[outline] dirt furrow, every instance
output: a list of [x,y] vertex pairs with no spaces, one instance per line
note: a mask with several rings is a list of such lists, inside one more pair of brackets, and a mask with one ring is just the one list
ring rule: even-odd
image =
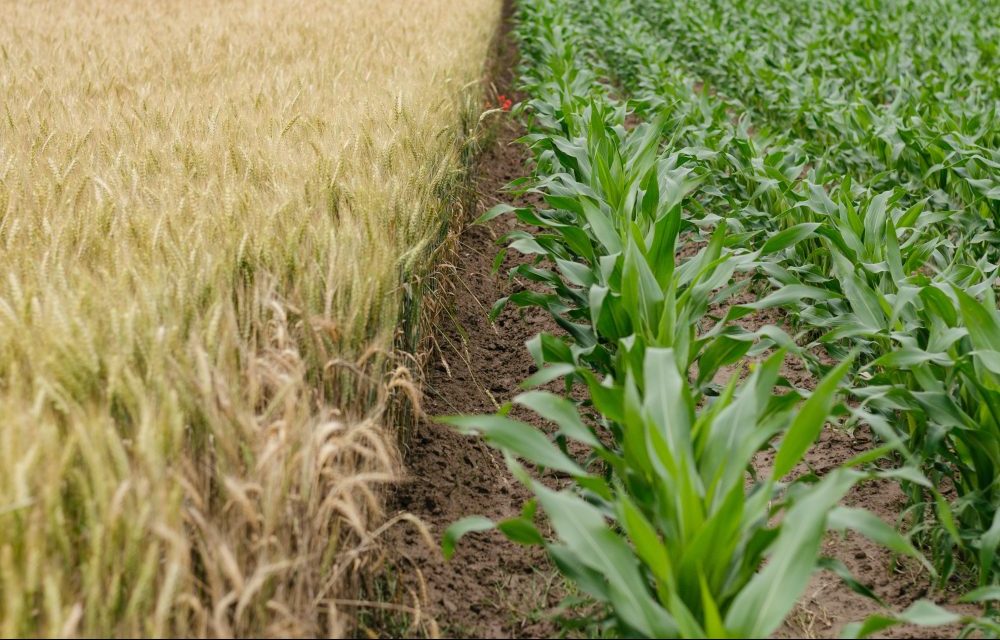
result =
[[[424,410],[428,418],[421,422],[408,450],[406,476],[395,492],[390,508],[420,517],[436,542],[453,521],[475,513],[497,520],[517,514],[530,495],[509,473],[500,454],[478,439],[464,437],[433,421],[433,415],[491,413],[519,392],[518,384],[533,371],[533,363],[523,343],[540,331],[555,331],[555,324],[542,311],[508,308],[492,325],[487,318],[488,308],[519,285],[509,282],[505,273],[523,257],[510,255],[497,275],[492,272],[499,237],[512,229],[515,222],[504,218],[485,226],[469,226],[460,234],[455,262],[455,301],[442,316],[435,337],[437,345],[424,376]],[[442,637],[547,637],[557,632],[546,614],[559,603],[561,581],[541,549],[516,546],[494,532],[463,537],[454,558],[446,563],[438,550],[427,546],[416,528],[403,526],[390,533],[388,544],[399,580],[416,593],[424,592],[426,609],[421,614],[433,618]],[[511,180],[530,174],[528,150],[513,142],[525,131],[509,114],[496,114],[502,121],[495,127],[495,141],[478,157],[474,171],[477,217],[498,202],[512,202],[504,188]],[[513,96],[513,77],[517,50],[509,31],[512,11],[507,7],[491,72],[494,95]],[[530,415],[518,417],[531,422]]]

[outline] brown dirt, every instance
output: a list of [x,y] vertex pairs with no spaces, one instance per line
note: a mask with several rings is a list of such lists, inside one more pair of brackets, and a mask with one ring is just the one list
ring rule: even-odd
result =
[[[379,617],[372,625],[378,635],[439,634],[445,637],[553,637],[560,631],[551,618],[567,588],[541,550],[513,545],[497,533],[471,534],[462,539],[454,558],[446,563],[435,545],[430,546],[417,526],[402,526],[386,533],[392,579],[386,600],[406,600],[420,611],[396,617]],[[485,226],[470,226],[460,233],[455,260],[455,300],[436,330],[437,348],[424,375],[424,411],[429,415],[490,413],[519,392],[518,384],[535,370],[523,343],[540,331],[559,332],[544,312],[507,309],[492,326],[485,316],[492,303],[521,285],[491,273],[497,238],[517,225],[505,217]],[[447,427],[424,418],[409,445],[406,476],[391,499],[389,509],[418,516],[436,543],[451,522],[476,513],[496,520],[516,515],[530,494],[508,473],[501,456],[478,439],[462,437]],[[859,536],[829,536],[823,553],[839,559],[897,611],[929,593],[929,579],[913,563],[899,562],[888,552]],[[851,591],[834,574],[820,572],[775,637],[836,637],[844,625],[878,611],[879,605]],[[476,216],[499,201],[512,201],[503,188],[510,180],[530,174],[528,151],[513,141],[524,132],[512,117],[501,116],[494,143],[482,153],[475,165]],[[828,428],[808,455],[808,464],[820,474],[865,449],[866,437]],[[894,483],[880,482],[857,487],[844,501],[847,505],[864,507],[894,524],[905,500]],[[496,93],[516,97],[512,84],[517,52],[508,31],[511,11],[508,5],[491,74]],[[886,637],[935,637],[955,634],[957,629],[900,629],[888,631]],[[808,388],[814,383],[806,369],[790,359],[782,373],[795,385]],[[773,314],[740,323],[752,331],[766,322],[781,323],[781,318]],[[757,469],[765,471],[773,459],[773,452],[758,454]],[[499,273],[504,274],[522,258],[509,255]],[[533,423],[531,415],[517,414],[518,418]],[[514,199],[513,204],[538,204]]]
[[[443,315],[436,337],[438,348],[426,370],[424,410],[428,416],[491,413],[520,391],[518,384],[535,370],[523,343],[541,331],[556,331],[556,326],[544,312],[509,308],[491,325],[486,316],[491,304],[521,285],[509,282],[505,273],[522,258],[511,254],[497,276],[490,271],[499,247],[495,241],[516,224],[505,218],[485,226],[469,226],[459,235],[455,266],[456,297],[449,311]],[[425,590],[425,614],[433,618],[443,637],[543,637],[556,635],[558,627],[546,616],[563,597],[562,583],[541,549],[516,546],[497,533],[471,534],[461,540],[454,558],[446,563],[436,547],[429,547],[415,527],[390,532],[387,544],[394,547],[399,576],[420,576],[423,583],[412,590]],[[417,515],[437,542],[451,522],[475,513],[497,520],[516,515],[531,494],[510,475],[500,454],[476,439],[465,437],[427,418],[420,423],[407,456],[407,474],[389,507]],[[528,151],[513,141],[525,132],[515,119],[500,113],[495,142],[481,154],[475,165],[476,216],[500,201],[512,201],[503,188],[512,180],[530,174]],[[492,79],[496,94],[515,95],[512,84],[517,52],[509,33],[510,8],[506,11]],[[530,423],[532,415],[517,415]],[[393,633],[391,629],[381,628],[379,634]],[[431,632],[433,627],[425,624],[423,632]]]
[[[491,413],[520,391],[518,384],[535,370],[523,343],[540,331],[554,331],[554,322],[538,311],[521,312],[509,307],[492,326],[485,315],[495,300],[511,292],[506,278],[490,274],[498,236],[512,227],[510,221],[500,221],[488,227],[469,227],[460,235],[457,265],[459,288],[454,308],[439,329],[440,353],[432,360],[425,382],[425,411],[430,415]],[[558,603],[562,589],[542,550],[514,545],[497,533],[471,534],[462,539],[453,560],[445,562],[436,548],[428,548],[415,530],[400,530],[396,543],[407,564],[418,568],[426,584],[428,613],[436,619],[443,637],[541,637],[554,635],[556,627],[543,616]],[[394,507],[418,515],[437,541],[451,522],[475,513],[496,520],[517,515],[524,502],[532,495],[509,474],[501,455],[477,439],[461,436],[448,427],[424,419],[411,443],[406,480],[398,487]],[[505,123],[495,147],[486,153],[480,184],[484,194],[498,195],[508,181],[523,174],[523,150],[509,143],[520,133],[512,123]],[[491,204],[487,195],[480,210],[486,211]],[[515,263],[508,257],[502,273]],[[531,415],[517,415],[531,423]]]

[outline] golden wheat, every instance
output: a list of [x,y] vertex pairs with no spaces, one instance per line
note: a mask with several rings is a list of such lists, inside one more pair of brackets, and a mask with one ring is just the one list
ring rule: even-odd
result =
[[397,456],[393,429],[384,411],[392,387],[408,387],[392,356],[400,321],[411,322],[418,301],[411,282],[425,270],[447,222],[448,199],[460,168],[461,136],[479,96],[478,80],[499,15],[499,0],[297,0],[57,0],[3,2],[0,24],[0,635],[338,635],[348,619],[331,604],[348,590],[372,540],[369,531],[380,504],[374,487],[394,476]]

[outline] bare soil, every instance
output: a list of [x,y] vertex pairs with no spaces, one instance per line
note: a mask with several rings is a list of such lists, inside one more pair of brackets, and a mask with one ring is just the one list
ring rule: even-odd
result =
[[[436,543],[451,522],[476,513],[496,520],[516,515],[530,495],[509,473],[500,455],[477,439],[464,437],[432,420],[435,415],[490,413],[519,392],[518,384],[535,370],[523,343],[541,331],[559,332],[544,312],[508,308],[492,325],[487,318],[488,309],[498,299],[523,285],[509,282],[504,274],[523,257],[509,254],[497,276],[491,271],[499,237],[517,225],[505,217],[484,226],[469,226],[460,233],[455,260],[455,297],[435,333],[437,347],[424,376],[424,418],[408,446],[406,476],[391,498],[390,509],[418,516]],[[444,637],[553,637],[561,630],[551,618],[568,589],[541,550],[514,545],[497,533],[471,534],[462,539],[455,557],[447,563],[416,526],[399,526],[387,533],[388,562],[395,576],[388,599],[412,597],[415,605],[402,617],[379,617],[368,631],[380,635],[439,634]],[[824,554],[840,559],[895,610],[903,609],[915,600],[930,595],[928,576],[913,563],[899,561],[883,548],[855,535],[831,536],[824,542]],[[775,637],[836,637],[844,626],[880,609],[876,603],[852,592],[835,574],[820,572]],[[538,203],[514,199],[503,189],[511,180],[530,174],[530,153],[514,141],[524,132],[515,119],[503,115],[493,144],[481,154],[475,166],[476,216],[500,201],[521,205]],[[808,455],[808,464],[820,474],[869,447],[866,436],[828,428]],[[844,501],[847,505],[864,507],[894,524],[904,504],[904,496],[892,482],[876,482],[857,487]],[[508,5],[491,74],[496,93],[518,98],[512,84],[517,52],[508,30],[511,11]],[[956,634],[957,629],[891,629],[885,637],[937,637]],[[782,373],[794,384],[808,389],[814,382],[805,368],[790,360]],[[745,321],[748,329],[783,321],[774,313]],[[755,466],[766,472],[774,453],[762,452]],[[533,416],[520,413],[518,418],[532,423]]]
[[[390,507],[419,516],[436,542],[451,523],[467,515],[482,515],[497,520],[516,515],[531,494],[510,475],[500,454],[476,439],[465,437],[432,420],[435,415],[491,413],[519,392],[518,384],[535,370],[524,343],[539,332],[558,330],[546,313],[508,308],[492,325],[486,315],[494,302],[520,286],[507,280],[506,272],[524,258],[510,254],[497,274],[492,264],[499,248],[495,241],[516,225],[505,217],[485,226],[468,226],[460,233],[455,260],[455,300],[437,328],[436,347],[424,377],[424,410],[428,418],[421,421],[408,449],[406,478],[398,487]],[[436,547],[430,549],[416,528],[402,526],[389,534],[400,575],[412,581],[417,572],[424,583],[414,590],[426,592],[425,614],[433,617],[442,637],[550,637],[559,629],[547,616],[565,594],[561,581],[542,550],[514,545],[496,532],[464,536],[453,559],[446,563]],[[498,203],[538,204],[514,199],[503,189],[510,181],[529,174],[529,151],[514,142],[525,131],[509,114],[496,114],[495,141],[478,157],[475,168],[476,217]],[[509,33],[511,9],[507,6],[492,73],[493,93],[516,98],[512,85],[517,51]],[[530,423],[532,415],[517,415]]]
[[[442,320],[438,336],[439,349],[426,372],[424,409],[428,415],[491,413],[519,392],[518,384],[535,370],[523,343],[540,331],[555,331],[554,323],[543,313],[509,308],[491,325],[486,315],[493,302],[512,291],[506,278],[491,273],[497,237],[511,228],[509,221],[500,221],[488,227],[469,227],[460,235],[457,268],[458,289],[453,311]],[[399,551],[420,570],[427,587],[429,614],[435,617],[443,637],[541,637],[553,635],[557,629],[543,616],[562,597],[558,578],[541,550],[513,545],[497,533],[471,534],[462,539],[453,560],[445,563],[437,549],[428,549],[415,530],[400,530]],[[476,439],[464,437],[428,418],[420,423],[407,459],[407,474],[395,496],[395,507],[419,516],[437,541],[452,521],[475,513],[497,520],[516,515],[531,494],[510,475],[500,454]],[[524,173],[524,149],[510,143],[520,133],[513,122],[504,122],[496,145],[485,154],[480,182],[484,212],[500,197],[503,185]],[[518,257],[508,258],[500,273],[505,273]],[[522,420],[533,421],[531,415],[518,415]]]

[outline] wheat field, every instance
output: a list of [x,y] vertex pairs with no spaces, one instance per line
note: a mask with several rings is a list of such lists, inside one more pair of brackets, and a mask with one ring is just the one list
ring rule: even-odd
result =
[[4,0],[0,25],[0,636],[334,636],[346,632],[351,613],[336,603],[351,598],[379,520],[379,487],[396,474],[398,457],[391,399],[413,390],[399,346],[413,340],[421,314],[419,285],[455,212],[452,199],[461,180],[463,140],[482,103],[480,77],[500,11],[500,0],[219,0]]

